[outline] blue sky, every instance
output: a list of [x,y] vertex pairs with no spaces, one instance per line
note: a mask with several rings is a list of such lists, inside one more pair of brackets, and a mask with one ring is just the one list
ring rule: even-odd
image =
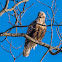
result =
[[[23,26],[28,25],[33,21],[35,20],[38,14],[38,12],[42,11],[45,12],[46,16],[47,19],[48,16],[46,12],[47,10],[52,19],[52,14],[51,9],[43,5],[36,0],[30,0],[30,1],[26,3],[26,5],[25,10],[27,8],[34,3],[35,4],[28,9],[26,11],[21,20]],[[44,54],[48,49],[42,46],[38,45],[34,51],[33,48],[30,52],[30,53],[29,57],[26,58],[25,56],[24,58],[22,54],[18,59],[17,58],[15,62],[40,62],[41,59]],[[22,47],[18,49],[11,48],[12,52],[16,58],[20,53],[22,53],[24,47],[25,39],[24,37],[9,37],[7,38],[10,43],[12,40],[12,45],[15,47],[20,47],[18,46],[22,45]],[[0,33],[5,31],[11,27],[13,27],[8,23],[9,19],[8,15],[9,14],[5,13],[1,16],[0,17]],[[56,55],[52,55],[48,52],[42,62],[61,62],[62,60],[62,54],[60,51],[60,53]],[[10,53],[7,52],[0,46],[0,62],[13,62],[13,58]],[[58,10],[55,16],[55,20],[59,25],[62,21],[62,0],[57,0],[56,3],[56,7],[57,5],[56,10],[58,7]],[[54,27],[53,28],[53,33],[52,46],[57,46],[58,45],[60,41],[58,37],[56,31],[56,27],[58,26]],[[44,38],[43,40],[42,38],[42,42],[49,44],[50,44],[51,38],[51,34],[48,32],[46,32],[46,34]],[[0,45],[3,45],[7,50],[10,50],[10,46],[6,40],[3,41],[5,42],[0,42]],[[28,27],[21,28],[19,27],[17,31],[19,33],[26,33],[27,31],[27,29]],[[47,0],[49,1],[45,0],[38,0],[45,4],[51,6],[52,4],[52,0]],[[14,25],[15,21],[15,17],[11,16],[10,15],[10,20]],[[8,8],[11,8],[14,4],[14,2],[10,1],[9,4]],[[0,1],[4,8],[5,4],[5,0],[0,0]],[[23,3],[19,5],[21,11],[22,11],[24,3]],[[46,24],[49,25],[52,23],[50,21],[46,21]],[[16,28],[12,29],[10,33],[15,33],[15,29]],[[51,27],[47,27],[47,31],[51,31]],[[58,28],[60,29],[60,33],[62,33],[62,26]],[[0,41],[4,39],[6,37],[0,37]],[[0,6],[0,12],[2,9],[1,4]],[[13,12],[14,11],[9,12],[12,14]]]

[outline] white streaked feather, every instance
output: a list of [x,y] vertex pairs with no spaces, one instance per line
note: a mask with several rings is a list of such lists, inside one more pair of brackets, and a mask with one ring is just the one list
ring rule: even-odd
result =
[[30,47],[27,52],[28,54],[30,51]]
[[37,43],[33,48],[34,51],[36,46],[37,48]]

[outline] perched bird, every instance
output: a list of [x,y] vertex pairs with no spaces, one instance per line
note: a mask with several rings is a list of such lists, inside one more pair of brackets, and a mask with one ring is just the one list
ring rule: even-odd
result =
[[[42,39],[42,37],[43,39],[46,31],[46,27],[45,24],[46,26],[45,22],[45,18],[46,16],[44,12],[40,12],[39,11],[38,16],[35,20],[35,21],[32,22],[28,28],[27,33],[26,34],[34,39],[39,41],[39,43]],[[25,42],[24,51],[23,52],[23,56],[28,57],[31,49],[34,48],[34,50],[36,45],[37,47],[37,44],[32,42],[31,40],[26,39]],[[45,26],[42,26],[43,25]]]

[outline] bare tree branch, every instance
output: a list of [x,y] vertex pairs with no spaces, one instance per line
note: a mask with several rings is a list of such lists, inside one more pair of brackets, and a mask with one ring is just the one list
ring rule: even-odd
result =
[[12,7],[13,8],[7,9],[9,1],[10,0],[8,0],[6,4],[4,9],[0,12],[0,16],[4,13],[8,11],[10,11],[14,10],[15,7],[24,2],[27,2],[29,0],[24,0],[19,2]]
[[47,48],[51,48],[52,49],[49,50],[55,49],[53,50],[60,50],[60,48],[54,47],[51,46],[51,47],[50,46],[50,45],[47,44],[42,42],[37,41],[32,38],[26,34],[22,33],[16,34],[15,32],[14,34],[10,33],[2,33],[4,34],[0,34],[0,36],[8,36],[17,37],[22,36],[32,41],[37,44],[38,44]]

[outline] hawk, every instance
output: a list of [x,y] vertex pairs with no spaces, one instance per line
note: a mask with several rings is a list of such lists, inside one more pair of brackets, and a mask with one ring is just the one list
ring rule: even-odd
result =
[[[38,16],[35,20],[35,21],[32,22],[28,28],[27,33],[26,34],[34,39],[39,41],[39,43],[42,39],[42,37],[43,39],[46,32],[46,28],[45,24],[46,26],[45,22],[45,18],[46,16],[44,12],[40,12],[39,11]],[[31,49],[36,47],[37,45],[38,44],[34,43],[30,40],[26,39],[25,42],[24,51],[23,52],[23,56],[28,57]],[[43,25],[45,26],[42,26]]]

